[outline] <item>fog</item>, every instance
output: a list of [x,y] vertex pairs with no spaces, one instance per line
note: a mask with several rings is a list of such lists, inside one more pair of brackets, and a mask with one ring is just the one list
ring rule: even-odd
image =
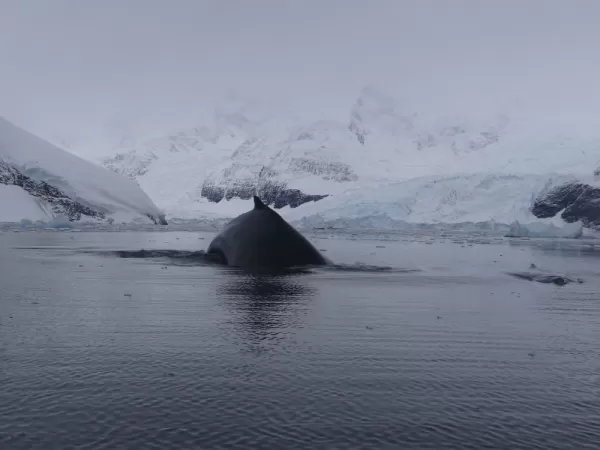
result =
[[600,2],[579,0],[564,1],[394,0],[162,0],[0,0],[0,115],[43,135],[72,136],[88,142],[128,127],[170,128],[193,120],[202,111],[215,106],[228,91],[259,99],[276,108],[286,105],[305,117],[344,118],[363,85],[373,84],[424,109],[439,111],[462,110],[477,114],[483,110],[529,109],[532,113],[574,117],[595,117],[599,112],[600,53]]

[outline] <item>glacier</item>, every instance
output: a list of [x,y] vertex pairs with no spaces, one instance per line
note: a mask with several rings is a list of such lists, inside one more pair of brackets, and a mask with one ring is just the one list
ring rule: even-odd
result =
[[70,221],[113,222],[149,221],[155,223],[166,223],[165,215],[141,189],[135,182],[65,151],[22,129],[0,117],[0,222],[19,222],[23,220],[35,222],[50,222],[66,217]]
[[464,114],[429,111],[404,101],[399,101],[373,86],[366,86],[349,105],[347,116],[340,118],[299,118],[289,111],[272,111],[261,102],[227,101],[195,125],[144,139],[128,137],[97,161],[112,171],[134,180],[170,218],[187,220],[232,217],[247,210],[250,197],[256,193],[273,206],[288,220],[307,226],[330,226],[343,224],[362,227],[396,227],[429,224],[496,224],[526,235],[577,235],[581,226],[596,228],[600,224],[588,218],[596,193],[588,188],[587,216],[581,213],[581,201],[569,209],[580,213],[566,216],[554,208],[548,208],[541,214],[535,204],[565,186],[580,183],[593,186],[598,176],[592,173],[600,164],[600,139],[592,119],[543,116],[519,109],[490,113]]
[[356,187],[334,197],[324,199],[316,203],[308,204],[300,211],[288,210],[283,213],[292,220],[318,215],[324,219],[368,217],[383,213],[394,220],[401,220],[410,223],[452,223],[467,222],[474,223],[492,220],[499,223],[509,223],[515,220],[527,221],[533,218],[531,207],[535,199],[535,193],[572,180],[571,176],[556,174],[548,176],[487,173],[442,175],[420,177],[373,187]]
[[52,217],[50,211],[40,202],[34,197],[30,195],[19,186],[0,184],[0,223],[5,222],[17,223],[25,219],[34,222],[45,221]]

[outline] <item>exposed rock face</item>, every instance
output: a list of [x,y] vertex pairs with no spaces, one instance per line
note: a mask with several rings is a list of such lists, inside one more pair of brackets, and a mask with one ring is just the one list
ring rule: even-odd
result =
[[[559,286],[563,286],[567,284],[575,282],[575,280],[569,278],[564,276],[558,275],[539,274],[533,273],[524,272],[516,273],[509,272],[509,275],[519,278],[540,283],[549,284],[554,284]],[[583,283],[583,280],[579,279],[576,282]]]
[[306,194],[297,189],[288,189],[285,183],[268,180],[257,184],[255,180],[237,180],[218,184],[210,180],[205,181],[201,189],[201,196],[212,202],[217,203],[224,199],[228,201],[234,198],[239,198],[243,200],[249,200],[255,195],[259,196],[264,202],[264,203],[277,209],[287,206],[294,208],[308,202],[321,200],[328,195],[314,195]]
[[319,176],[325,180],[331,180],[339,182],[347,182],[356,181],[358,178],[349,165],[339,162],[322,162],[312,159],[304,157],[305,158],[292,158],[290,162],[288,170],[292,173],[297,173],[302,174],[307,173]]
[[[0,160],[0,184],[19,186],[30,195],[39,199],[50,206],[53,212],[57,215],[62,215],[68,218],[70,222],[79,221],[84,216],[104,220],[106,216],[105,212],[97,211],[72,199],[59,189],[43,181],[35,181],[4,161]],[[146,216],[156,224],[166,225],[167,223],[164,216],[156,217],[149,214]]]
[[105,158],[102,162],[106,168],[118,174],[134,180],[147,173],[151,164],[157,160],[157,156],[151,152],[146,153],[141,155],[132,150],[124,153],[119,153],[110,158]]
[[539,218],[548,218],[553,217],[561,211],[561,218],[568,223],[572,223],[580,220],[585,226],[595,228],[600,227],[600,188],[593,187],[587,184],[578,182],[573,182],[553,189],[537,198],[532,208],[532,213]]
[[305,203],[313,201],[317,201],[327,197],[327,195],[314,195],[306,194],[296,189],[288,189],[280,187],[276,185],[267,185],[262,186],[257,195],[264,199],[268,206],[272,204],[275,209],[283,208],[285,205],[295,208]]
[[0,160],[0,184],[19,186],[31,195],[42,200],[46,203],[50,205],[54,213],[58,215],[64,215],[71,221],[76,221],[81,219],[82,215],[100,219],[105,219],[105,214],[101,212],[95,211],[88,207],[74,201],[58,189],[43,181],[35,181],[24,175],[19,171],[5,162]]
[[[252,167],[239,164],[234,164],[224,170],[216,172],[217,180],[210,177],[201,185],[201,197],[205,198],[214,203],[218,203],[222,200],[228,201],[235,198],[249,200],[255,195],[260,197],[266,205],[279,209],[286,206],[294,208],[308,202],[321,200],[329,194],[319,195],[306,194],[297,189],[289,188],[286,182],[279,180],[280,174],[276,171],[263,166],[256,165]],[[314,165],[306,161],[306,166],[302,165],[305,161],[301,161],[297,170],[304,170],[311,169],[315,171],[321,171],[322,178],[329,177],[338,177],[343,178],[352,174],[344,172],[344,167]],[[292,158],[292,163],[299,162]]]

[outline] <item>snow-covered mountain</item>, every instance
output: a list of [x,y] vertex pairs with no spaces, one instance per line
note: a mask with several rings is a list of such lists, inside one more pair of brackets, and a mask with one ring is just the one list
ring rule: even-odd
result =
[[82,159],[55,146],[0,118],[0,222],[18,222],[24,219],[34,221],[51,221],[58,218],[74,221],[128,221],[139,219],[156,223],[166,223],[164,215],[135,182]]
[[507,113],[458,116],[419,110],[370,86],[363,89],[350,106],[345,120],[301,120],[288,113],[271,111],[258,103],[233,102],[216,111],[211,118],[197,125],[140,143],[125,144],[115,150],[116,154],[101,161],[105,167],[136,180],[145,192],[172,217],[197,218],[209,215],[232,216],[247,209],[247,200],[256,192],[288,218],[320,221],[335,216],[348,218],[382,214],[409,222],[428,223],[496,220],[504,223],[539,220],[532,211],[537,198],[552,188],[590,176],[600,160],[600,135],[570,128],[573,123],[543,121],[526,114]]

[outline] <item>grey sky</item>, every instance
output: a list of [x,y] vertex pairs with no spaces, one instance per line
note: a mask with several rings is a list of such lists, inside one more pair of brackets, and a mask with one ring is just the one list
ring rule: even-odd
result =
[[101,133],[106,122],[120,120],[139,122],[174,123],[211,104],[230,87],[271,102],[288,102],[305,114],[321,117],[344,115],[362,86],[371,83],[435,108],[476,109],[518,101],[546,110],[577,114],[599,114],[600,92],[596,87],[600,78],[600,1],[590,0],[410,0],[0,0],[0,114],[34,129],[83,130],[87,133]]

